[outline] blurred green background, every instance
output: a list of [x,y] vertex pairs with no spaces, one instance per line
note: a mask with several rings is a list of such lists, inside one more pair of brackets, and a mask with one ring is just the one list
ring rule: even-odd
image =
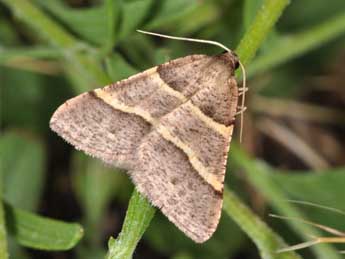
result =
[[[217,47],[157,38],[137,33],[136,28],[173,35],[219,41],[234,50],[250,26],[263,1],[257,0],[113,0],[0,0],[0,78],[1,100],[1,133],[0,142],[2,197],[6,222],[8,252],[11,258],[103,258],[107,250],[107,240],[120,232],[133,186],[126,175],[76,151],[49,129],[49,119],[56,108],[66,100],[80,93],[121,79],[174,58],[192,54],[217,54],[222,51]],[[308,239],[308,230],[298,225],[269,217],[269,213],[298,217],[341,230],[345,229],[345,216],[331,211],[289,203],[288,199],[311,202],[345,211],[345,0],[295,0],[290,3],[251,63],[246,65],[249,91],[247,95],[243,143],[238,143],[238,128],[230,152],[226,182],[248,205],[290,245]],[[134,253],[134,258],[162,258],[183,259],[224,258],[239,259],[260,258],[257,249],[242,230],[224,213],[215,235],[204,244],[196,244],[187,238],[161,214],[157,212]],[[303,250],[299,254],[305,258],[341,258],[338,250],[345,250],[345,245]],[[49,234],[53,240],[29,238],[19,230],[18,221]],[[56,225],[41,218],[31,218],[39,215],[78,224]],[[14,208],[25,210],[24,214],[13,212]],[[85,231],[82,239],[80,224]]]

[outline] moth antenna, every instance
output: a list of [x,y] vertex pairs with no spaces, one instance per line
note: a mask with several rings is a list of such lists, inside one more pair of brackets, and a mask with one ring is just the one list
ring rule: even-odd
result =
[[[173,36],[162,34],[140,30],[136,31],[144,34],[156,36],[164,38],[172,39],[177,40],[194,42],[203,43],[214,45],[219,47],[225,50],[230,53],[234,53],[232,51],[224,45],[218,42],[209,40],[197,39],[182,37]],[[241,105],[241,109],[243,112],[245,103],[246,81],[246,74],[245,69],[243,64],[239,61],[239,63],[242,73],[243,78],[242,85],[244,90],[243,93]],[[244,119],[244,114],[245,113],[241,112],[240,125],[240,142],[242,142],[243,129]]]
[[139,32],[145,34],[171,39],[185,41],[189,41],[193,42],[204,43],[218,46],[218,47],[222,48],[228,52],[232,53],[232,51],[224,45],[218,42],[209,40],[197,39],[183,37],[179,37],[162,34],[145,31],[141,30],[137,30],[137,32]]

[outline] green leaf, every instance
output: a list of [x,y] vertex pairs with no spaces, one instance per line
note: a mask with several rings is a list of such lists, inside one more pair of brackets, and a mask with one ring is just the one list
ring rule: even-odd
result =
[[152,41],[152,37],[148,37],[137,32],[133,37],[124,39],[121,43],[121,51],[123,48],[123,55],[126,59],[130,60],[132,65],[139,70],[143,70],[155,65],[155,61],[154,58],[157,48]]
[[18,44],[20,41],[18,35],[15,30],[12,29],[11,22],[4,17],[2,15],[0,18],[0,43],[1,41],[0,48],[0,53],[2,48],[2,47],[9,46],[13,46],[14,44]]
[[29,210],[33,210],[37,207],[43,186],[44,179],[45,154],[42,144],[36,139],[23,136],[15,132],[6,132],[0,139],[0,149],[1,171],[4,181],[4,199],[10,203],[21,208]]
[[68,223],[39,216],[20,209],[17,209],[8,204],[5,204],[6,223],[9,234],[13,235],[21,245],[35,249],[48,250],[67,250],[75,246],[79,241],[83,235],[83,228],[78,224],[72,223]]
[[330,18],[324,22],[302,32],[291,35],[282,36],[276,41],[274,45],[262,55],[257,57],[248,67],[247,73],[249,77],[264,72],[303,54],[316,48],[335,38],[345,34],[345,12],[344,12]]
[[[178,251],[183,251],[198,259],[218,259],[229,258],[237,252],[245,240],[245,235],[237,225],[228,217],[223,213],[216,231],[211,239],[201,245],[196,243],[189,238],[175,226],[164,216],[160,213],[158,213],[150,225],[145,234],[144,239],[148,241],[151,247],[162,254],[174,254]],[[229,235],[235,237],[229,243]]]
[[126,188],[128,191],[128,179],[125,174],[117,170],[106,167],[99,161],[91,158],[80,152],[74,152],[73,160],[72,179],[77,196],[84,212],[84,219],[85,233],[86,237],[94,246],[101,245],[101,235],[96,233],[101,227],[103,218],[106,213],[107,206],[118,192],[126,193]]
[[[162,2],[161,6],[157,11],[157,16],[153,15],[152,21],[148,23],[149,24],[144,26],[148,30],[157,30],[174,31],[174,35],[185,35],[199,31],[207,26],[207,25],[216,24],[217,19],[221,19],[222,10],[218,3],[214,1],[193,1],[187,2],[179,1],[171,1],[166,3]],[[167,9],[170,7],[167,5],[174,5],[172,9]],[[160,11],[161,13],[168,12],[164,15],[160,15]]]
[[148,14],[153,2],[153,0],[137,0],[135,1],[127,1],[123,4],[122,11],[122,16],[121,27],[118,35],[119,39],[122,39],[126,37],[137,29],[140,29],[139,26],[143,21],[143,20],[147,15]]
[[[334,208],[340,210],[345,211],[345,204],[343,199],[345,180],[345,167],[340,168],[336,168],[318,172],[319,173],[304,171],[285,171],[273,170],[271,176],[274,182],[288,195],[290,199],[309,202]],[[333,227],[339,229],[343,228],[344,215],[338,215],[330,211],[326,211],[319,208],[308,208],[305,212],[309,220],[315,221],[321,224]]]
[[55,49],[50,47],[42,46],[37,46],[33,47],[29,47],[3,48],[0,47],[0,64],[5,64],[12,61],[21,59],[24,60],[30,58],[36,59],[43,58],[47,58],[56,59],[60,57],[61,57],[61,53]]
[[[1,104],[2,108],[2,120],[5,125],[10,125],[17,128],[24,127],[36,131],[42,131],[46,122],[43,119],[41,108],[41,104],[44,98],[44,92],[43,77],[33,73],[25,71],[20,71],[8,68],[0,67],[1,73],[1,88],[2,100]],[[22,105],[26,107],[26,109],[22,109]],[[24,80],[25,84],[22,83]],[[17,104],[21,103],[21,105]]]
[[124,79],[128,77],[137,73],[138,71],[125,61],[125,60],[121,55],[116,53],[112,53],[110,56],[106,57],[105,61],[106,67],[107,72],[112,81],[115,82],[119,80]]
[[131,259],[138,242],[141,238],[145,231],[149,225],[155,213],[156,209],[153,207],[151,205],[146,198],[142,197],[136,190],[134,190],[126,214],[126,216],[121,232],[116,240],[111,237],[108,243],[109,250],[106,259]]
[[[284,201],[288,200],[288,198],[281,188],[281,185],[278,185],[274,182],[270,173],[272,170],[263,164],[250,159],[235,143],[232,143],[231,150],[232,148],[231,158],[237,167],[239,167],[244,170],[249,181],[270,203],[276,211],[282,215],[297,218],[304,218],[303,213],[294,205]],[[300,237],[305,240],[309,240],[310,236],[308,235],[320,236],[320,231],[310,226],[297,221],[289,221],[287,222]],[[331,245],[324,245],[320,246],[315,246],[311,247],[312,250],[318,258],[341,259],[338,253]]]
[[75,48],[78,43],[75,38],[64,30],[57,24],[47,16],[45,15],[29,1],[23,0],[0,0],[5,4],[12,9],[13,13],[28,25],[34,29],[39,32],[40,36],[42,37],[53,45],[60,48],[64,47],[65,49],[71,48]]
[[[54,0],[47,1],[43,0],[36,0],[40,5],[59,19],[63,23],[68,26],[71,30],[84,39],[89,41],[94,44],[101,45],[106,44],[113,35],[114,26],[112,21],[117,20],[117,11],[119,7],[118,5],[107,5],[105,4],[98,6],[88,8],[84,8],[74,9],[67,6],[62,3],[62,1]],[[110,7],[115,9],[111,12],[106,8]],[[110,17],[111,21],[108,20],[108,16]]]
[[167,26],[171,26],[182,17],[184,17],[184,15],[192,10],[198,6],[198,1],[194,0],[173,0],[175,1],[167,0],[160,0],[159,3],[157,13],[149,23],[144,27],[149,30],[153,30],[163,26],[166,28]]
[[[291,6],[287,9],[286,14],[282,17],[281,24],[283,31],[295,31],[296,28],[300,28],[302,30],[311,26],[315,26],[320,23],[324,22],[328,20],[332,17],[340,15],[345,9],[345,1],[341,0],[333,0],[326,5],[324,0],[305,0],[303,1],[292,1]],[[305,8],[307,6],[310,8]],[[300,11],[303,10],[303,12]]]
[[260,219],[238,198],[236,194],[232,192],[227,188],[224,189],[224,211],[242,228],[253,241],[258,248],[262,259],[301,259],[294,251],[283,253],[276,253],[277,250],[285,245],[284,241],[283,241],[279,235],[275,233]]

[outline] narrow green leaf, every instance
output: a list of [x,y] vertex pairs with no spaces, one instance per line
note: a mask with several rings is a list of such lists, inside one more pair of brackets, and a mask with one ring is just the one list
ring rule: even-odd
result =
[[134,191],[130,200],[125,219],[121,232],[116,240],[111,237],[108,243],[109,248],[108,253],[106,257],[108,259],[131,259],[138,242],[141,238],[145,231],[149,225],[153,217],[156,210],[154,207],[152,207],[148,200],[142,196],[135,190]]
[[[290,199],[284,193],[281,187],[277,186],[271,178],[269,174],[269,169],[263,165],[252,160],[233,142],[231,148],[232,149],[231,158],[237,166],[244,169],[248,180],[257,188],[281,215],[297,218],[305,218],[303,214],[292,204],[287,202],[282,202]],[[304,239],[309,239],[310,235],[319,236],[319,231],[310,226],[297,221],[288,221],[287,223]],[[325,258],[330,259],[340,259],[341,257],[337,251],[329,245],[312,246],[311,248],[318,258],[323,259]]]
[[67,250],[75,246],[79,241],[83,235],[83,228],[78,224],[72,223],[68,223],[39,216],[20,209],[17,209],[8,204],[5,204],[6,223],[9,234],[13,235],[21,245],[32,248],[44,250]]
[[121,27],[119,33],[119,39],[122,39],[126,37],[132,32],[133,32],[137,29],[141,29],[139,27],[140,24],[147,15],[149,12],[151,5],[152,7],[153,0],[137,0],[135,1],[127,2],[123,4],[122,13],[122,18]]
[[113,52],[110,56],[106,57],[105,61],[106,67],[107,72],[112,81],[115,82],[121,79],[124,79],[138,72],[136,69],[126,62],[124,58],[119,54]]
[[47,41],[60,48],[67,48],[65,49],[76,47],[76,40],[74,37],[67,33],[58,25],[48,17],[42,14],[40,10],[36,8],[32,5],[31,1],[23,0],[0,0],[2,2],[12,9],[16,17],[23,21],[39,32],[41,36],[45,38]]
[[101,227],[104,215],[106,215],[106,208],[110,201],[114,198],[116,191],[121,189],[121,185],[124,187],[128,187],[127,180],[128,180],[127,176],[122,173],[104,166],[101,162],[94,159],[91,159],[81,152],[74,152],[73,159],[72,178],[77,197],[82,207],[84,214],[83,224],[85,229],[85,237],[94,247],[98,245],[101,246],[101,240],[102,236],[97,232]]
[[111,81],[102,70],[93,49],[81,42],[80,42],[67,32],[57,23],[48,16],[29,1],[23,0],[0,0],[10,8],[16,17],[30,26],[44,38],[59,50],[60,50],[64,56],[65,65],[67,73],[72,77],[78,77],[77,81],[78,85],[75,89],[76,92],[84,92],[96,87],[107,84]]
[[345,13],[342,13],[312,28],[294,35],[284,36],[277,40],[273,46],[262,55],[255,59],[248,67],[247,72],[249,77],[261,73],[286,62],[307,52],[318,47],[335,38],[345,34]]
[[173,0],[175,1],[167,0],[163,0],[159,2],[159,6],[157,14],[154,17],[151,22],[144,27],[150,30],[156,29],[160,27],[166,27],[173,24],[187,13],[189,12],[198,6],[198,1],[194,0]]
[[109,19],[115,19],[115,12],[107,8],[113,8],[115,7],[111,4],[115,1],[106,1],[103,5],[87,8],[71,8],[63,4],[63,2],[54,0],[47,1],[43,0],[36,0],[44,9],[53,14],[63,23],[74,32],[79,36],[85,39],[94,44],[101,45],[105,44],[113,34],[112,30],[113,29],[113,22],[109,22]]
[[99,56],[102,57],[107,55],[111,53],[116,41],[118,40],[118,33],[116,33],[120,15],[122,2],[119,0],[105,0],[103,6],[105,8],[106,14],[106,23],[107,23],[105,27],[107,31],[105,37],[103,45],[99,52]]
[[251,238],[258,248],[262,259],[300,259],[302,258],[292,251],[291,252],[283,253],[278,254],[276,251],[280,248],[286,245],[279,236],[275,233],[244,204],[236,195],[227,188],[224,188],[224,202],[223,209],[248,235]]
[[51,48],[52,47],[40,46],[31,47],[19,48],[2,48],[0,45],[0,65],[10,61],[15,60],[29,58],[33,58],[37,59],[44,58],[55,59],[61,57],[61,53],[55,49]]
[[[269,175],[276,185],[280,186],[282,190],[287,194],[290,199],[309,202],[334,208],[345,212],[345,204],[343,198],[344,194],[345,176],[345,167],[341,167],[339,168],[332,168],[315,173],[314,171],[289,171],[271,170]],[[316,222],[338,229],[342,229],[344,226],[344,215],[339,215],[331,211],[324,210],[321,208],[316,208],[304,207],[297,204],[296,207],[303,208],[305,213],[308,217],[307,219]]]
[[45,159],[43,146],[39,141],[22,136],[14,132],[6,132],[0,139],[0,146],[1,174],[3,175],[4,183],[4,191],[3,195],[5,200],[18,207],[29,210],[33,210],[37,207],[43,186],[44,178],[44,169]]
[[169,23],[169,29],[173,30],[177,35],[187,35],[203,29],[212,24],[217,25],[217,19],[220,19],[222,11],[218,3],[214,1],[201,1],[196,4],[190,7],[180,15],[176,21],[177,22]]

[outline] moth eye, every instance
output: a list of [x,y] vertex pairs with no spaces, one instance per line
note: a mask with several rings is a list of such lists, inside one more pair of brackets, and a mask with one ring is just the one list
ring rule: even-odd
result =
[[240,63],[239,65],[239,59],[237,54],[233,52],[232,55],[233,53],[234,59],[234,68],[235,70],[239,67]]
[[236,58],[234,66],[235,71],[238,67],[239,69],[239,62]]

